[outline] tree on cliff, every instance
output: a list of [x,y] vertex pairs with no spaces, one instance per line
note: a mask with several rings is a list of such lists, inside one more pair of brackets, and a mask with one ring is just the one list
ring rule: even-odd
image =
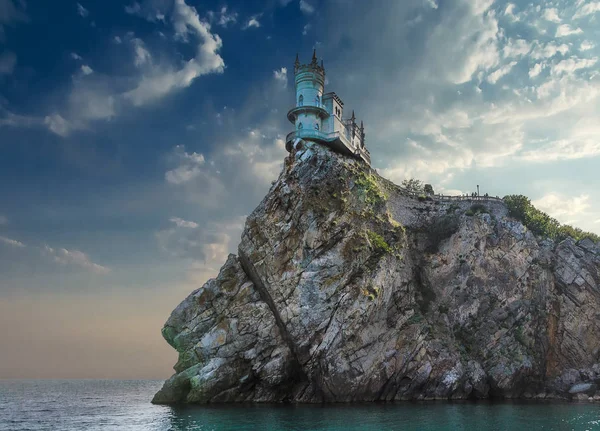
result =
[[420,194],[424,193],[424,184],[422,181],[412,178],[410,179],[406,179],[402,181],[401,186],[402,187],[413,193]]

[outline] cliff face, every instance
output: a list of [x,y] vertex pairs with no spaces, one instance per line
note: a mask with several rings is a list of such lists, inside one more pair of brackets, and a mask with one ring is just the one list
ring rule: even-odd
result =
[[503,203],[484,203],[485,208],[471,208],[473,202],[419,202],[363,164],[311,143],[288,158],[282,173],[260,205],[247,220],[237,256],[231,254],[217,277],[190,294],[173,312],[162,331],[165,338],[179,353],[175,373],[155,396],[154,403],[259,402],[338,402],[383,400],[509,397],[600,397],[596,384],[600,382],[600,247],[590,241],[553,243],[536,239],[522,224],[507,217]]

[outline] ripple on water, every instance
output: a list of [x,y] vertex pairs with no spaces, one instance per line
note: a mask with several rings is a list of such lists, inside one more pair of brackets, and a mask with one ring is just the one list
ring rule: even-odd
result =
[[447,402],[342,405],[324,406],[303,405],[299,406],[223,406],[183,407],[153,406],[149,401],[162,384],[161,381],[73,380],[18,381],[0,381],[0,431],[83,430],[94,431],[103,430],[214,431],[245,430],[286,431],[305,430],[350,431],[401,430],[405,431],[488,430],[600,430],[600,406],[586,403],[489,403]]

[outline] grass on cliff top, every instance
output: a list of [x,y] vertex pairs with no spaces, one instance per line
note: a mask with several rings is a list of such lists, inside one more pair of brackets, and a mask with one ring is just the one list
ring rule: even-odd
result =
[[570,226],[571,225],[562,224],[547,214],[534,207],[529,198],[522,195],[508,195],[502,198],[509,211],[509,215],[520,221],[531,231],[535,234],[544,237],[557,241],[561,241],[571,236],[574,240],[580,240],[588,238],[595,242],[600,242],[600,236],[594,233],[586,232],[581,229]]

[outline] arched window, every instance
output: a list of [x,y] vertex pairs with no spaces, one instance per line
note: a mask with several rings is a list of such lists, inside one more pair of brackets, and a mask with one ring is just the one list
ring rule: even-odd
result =
[[298,106],[303,106],[303,99],[304,101],[303,95],[300,95],[298,101]]
[[319,124],[317,123],[315,123],[315,130],[319,131],[320,127],[319,129]]
[[299,130],[303,128],[303,125],[301,121],[299,124],[298,122],[298,128]]

